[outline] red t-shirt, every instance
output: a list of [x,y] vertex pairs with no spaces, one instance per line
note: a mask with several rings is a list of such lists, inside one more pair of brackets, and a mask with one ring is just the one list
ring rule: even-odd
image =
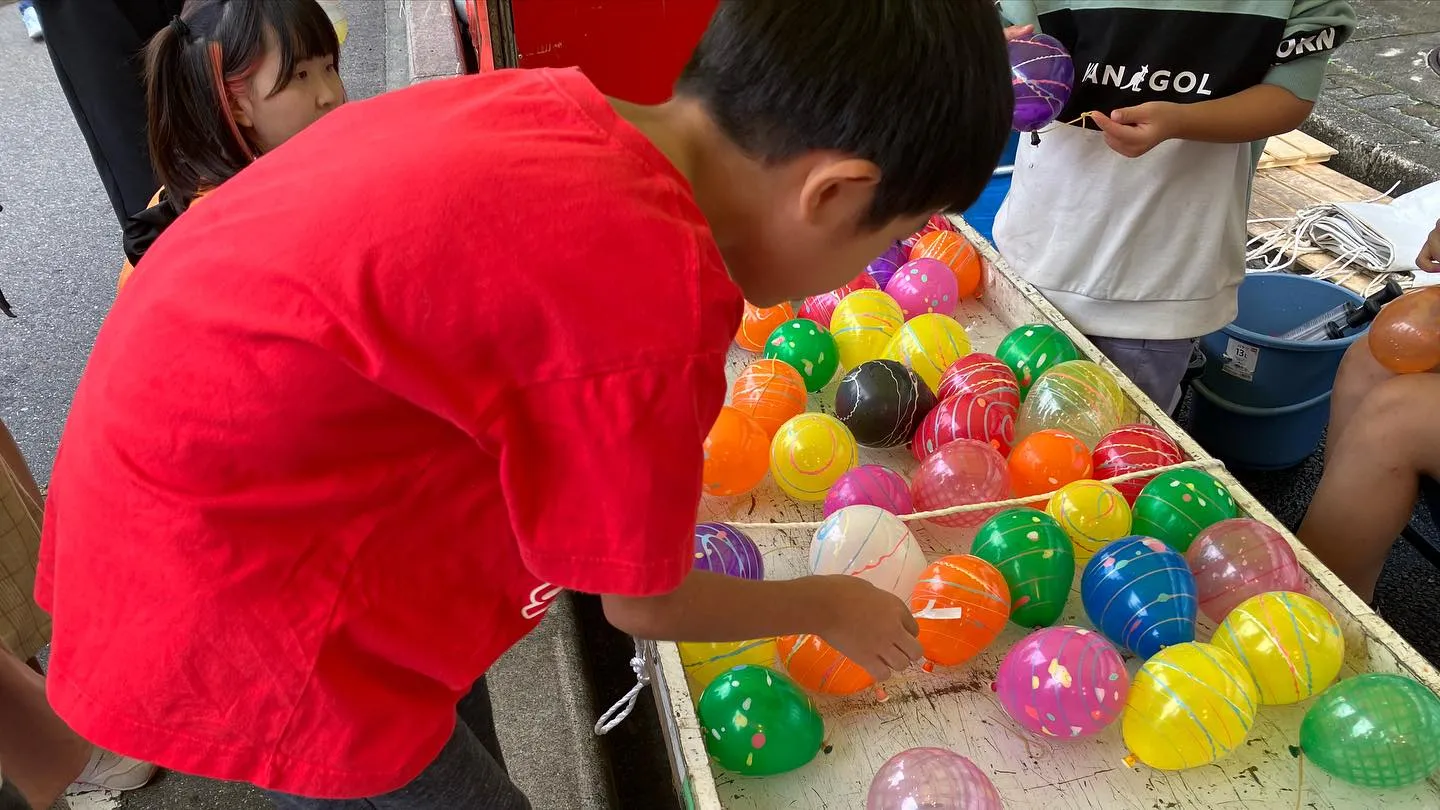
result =
[[704,437],[725,397],[724,358],[743,304],[683,176],[577,72],[534,69],[430,83],[341,108],[216,190],[164,234],[107,318],[75,398],[49,490],[37,598],[55,617],[49,695],[60,715],[93,743],[175,769],[314,797],[365,797],[402,786],[432,761],[452,732],[455,702],[493,662],[536,624],[560,589],[644,596],[674,589],[689,569]]

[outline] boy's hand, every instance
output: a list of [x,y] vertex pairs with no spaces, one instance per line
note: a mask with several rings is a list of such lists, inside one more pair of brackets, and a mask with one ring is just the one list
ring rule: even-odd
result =
[[904,601],[860,578],[846,575],[816,577],[824,593],[823,600],[826,610],[826,621],[819,634],[825,641],[868,672],[877,681],[883,681],[923,657],[923,651],[917,639],[918,626]]
[[1437,220],[1436,224],[1422,248],[1416,260],[1417,267],[1422,271],[1430,273],[1440,273],[1440,220]]
[[1018,26],[1007,26],[1004,30],[1004,35],[1007,41],[1013,40],[1026,35],[1033,33],[1034,29],[1034,25],[1022,25]]
[[1136,106],[1114,110],[1109,116],[1097,111],[1091,113],[1091,118],[1103,132],[1107,144],[1114,151],[1126,157],[1135,158],[1145,154],[1159,144],[1176,136],[1179,126],[1178,120],[1182,105],[1169,102],[1150,102]]

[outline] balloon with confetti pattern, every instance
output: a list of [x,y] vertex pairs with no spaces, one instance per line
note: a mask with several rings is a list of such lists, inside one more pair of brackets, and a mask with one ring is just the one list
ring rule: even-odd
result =
[[791,418],[805,412],[809,400],[804,381],[796,370],[787,363],[776,359],[762,358],[754,362],[736,377],[731,390],[731,406],[754,419],[771,438],[781,426]]
[[1023,132],[1033,132],[1055,121],[1069,100],[1075,79],[1075,69],[1072,57],[1060,41],[1048,35],[1036,32],[1018,37],[1007,42],[1015,102],[1012,122],[1014,129]]
[[918,460],[922,461],[945,444],[956,439],[971,439],[989,444],[1003,456],[1010,452],[1014,436],[1016,410],[1008,399],[981,394],[962,393],[951,396],[934,407],[917,428],[910,444],[911,453]]
[[895,360],[912,369],[923,379],[932,392],[936,387],[944,370],[971,351],[970,339],[964,327],[952,318],[936,313],[928,313],[914,317],[904,324],[887,346],[882,356],[885,359]]
[[1014,329],[1002,339],[994,355],[1011,368],[1019,384],[1022,399],[1027,396],[1030,388],[1044,372],[1058,364],[1079,359],[1081,355],[1072,341],[1057,328],[1048,324],[1025,324]]
[[1213,621],[1220,622],[1240,603],[1253,596],[1272,591],[1306,592],[1307,578],[1290,545],[1278,531],[1258,521],[1247,518],[1234,518],[1211,525],[1199,534],[1186,552],[1187,562],[1196,578],[1201,612]]
[[1009,618],[1010,597],[1004,577],[992,564],[972,555],[950,555],[926,567],[909,597],[910,608],[919,627],[918,639],[929,662],[945,666],[959,665],[979,654],[998,638]]
[[899,267],[909,260],[909,248],[900,242],[895,242],[887,250],[868,265],[866,271],[876,283],[878,289],[883,289]]
[[1085,612],[1094,625],[1112,641],[1146,659],[1166,647],[1194,640],[1197,603],[1194,578],[1181,555],[1154,538],[1133,536],[1110,543],[1099,551],[1086,566],[1082,575],[1080,591]]
[[878,290],[865,289],[854,292],[841,301],[837,306],[831,320],[831,328],[839,353],[841,365],[848,369],[854,369],[866,362],[879,359],[885,348],[904,323],[904,316],[899,304],[887,294]]
[[762,666],[742,665],[720,675],[705,689],[698,702],[697,715],[707,750],[723,768],[737,773],[749,775],[773,775],[793,770],[807,764],[820,749],[824,736],[824,723],[812,700],[793,680],[774,670]]
[[1236,655],[1250,673],[1258,688],[1261,704],[1284,705],[1304,700],[1329,687],[1339,673],[1344,658],[1344,643],[1339,625],[1332,614],[1316,600],[1301,594],[1281,591],[1257,595],[1237,605],[1216,629],[1211,643]]
[[787,673],[806,689],[819,694],[847,695],[857,693],[875,684],[874,680],[867,671],[832,647],[816,634],[781,636],[777,641],[779,660]]
[[994,565],[1005,579],[1012,599],[1010,620],[1023,627],[1040,627],[1054,624],[1063,613],[1074,581],[1075,563],[1072,542],[1055,519],[1041,511],[1023,507],[1006,510],[992,517],[979,528],[972,543],[972,554]]
[[807,390],[813,393],[820,390],[832,380],[839,365],[838,348],[833,337],[826,328],[808,319],[798,318],[786,322],[772,332],[764,348],[764,357],[778,359],[791,365],[804,379]]
[[770,439],[759,423],[749,416],[730,406],[723,405],[703,444],[703,488],[706,493],[718,496],[733,496],[748,493],[763,480],[767,466],[767,447]]
[[1373,788],[1399,788],[1424,780],[1440,768],[1440,699],[1432,691],[1409,677],[1385,673],[1365,673],[1343,680],[1324,691],[1306,713],[1300,728],[1300,751],[1326,773],[1350,783]]
[[775,435],[770,448],[770,470],[779,488],[794,500],[805,502],[822,502],[835,482],[858,463],[858,448],[849,430],[835,417],[821,413],[804,413],[786,422]]
[[911,250],[910,258],[912,262],[919,259],[926,258],[938,260],[950,269],[956,280],[956,293],[959,298],[974,296],[982,277],[981,263],[978,253],[968,240],[956,232],[938,229],[922,236]]
[[862,271],[860,275],[835,290],[807,297],[803,302],[798,314],[799,318],[811,320],[829,329],[835,308],[847,297],[854,292],[867,289],[875,290],[879,287],[869,274]]
[[1019,384],[1010,368],[1002,362],[995,355],[981,352],[972,352],[954,362],[942,375],[936,395],[940,400],[959,393],[980,394],[1009,401],[1017,410],[1021,402]]
[[995,687],[1002,706],[1011,718],[1032,733],[1065,739],[1088,737],[1099,733],[1119,717],[1125,705],[1129,689],[1129,676],[1120,654],[1110,642],[1092,631],[1075,626],[1060,626],[1041,629],[1028,635],[1010,649],[997,671]]
[[700,570],[752,580],[764,580],[764,569],[762,556],[754,541],[738,529],[724,523],[710,522],[697,524],[694,531],[694,567]]
[[[1003,457],[989,444],[967,439],[957,439],[944,445],[921,463],[912,476],[912,495],[917,510],[925,512],[1005,500],[1010,497],[1009,475]],[[999,508],[985,508],[927,519],[937,525],[951,528],[974,529],[998,512]]]
[[1212,475],[1197,469],[1180,469],[1159,474],[1144,487],[1135,502],[1133,531],[1160,539],[1181,553],[1186,552],[1197,535],[1205,529],[1219,522],[1237,517],[1238,507],[1228,489]]
[[1132,517],[1130,507],[1114,487],[1096,480],[1080,480],[1064,485],[1050,497],[1045,511],[1056,520],[1072,541],[1077,562],[1084,563],[1107,544],[1132,534]]
[[1034,382],[1022,403],[1017,421],[1016,436],[1021,439],[1040,430],[1058,429],[1080,438],[1090,449],[1119,426],[1126,415],[1128,402],[1116,380],[1099,365],[1087,360],[1073,360],[1050,367]]
[[683,669],[694,701],[698,701],[705,688],[721,674],[741,665],[753,665],[773,668],[778,666],[778,653],[774,639],[767,638],[735,642],[707,643],[703,642],[682,642],[677,645]]
[[893,447],[904,443],[910,439],[919,423],[937,404],[929,386],[912,370],[893,360],[870,360],[847,372],[836,387],[834,404],[836,415],[862,445],[869,447]]
[[786,322],[795,318],[795,309],[789,302],[783,302],[775,306],[761,308],[745,302],[741,323],[735,338],[736,344],[748,351],[759,353],[764,350],[765,342],[776,329]]
[[1211,644],[1187,642],[1165,648],[1147,661],[1133,678],[1121,724],[1123,740],[1137,761],[1160,770],[1182,770],[1208,764],[1223,758],[1244,742],[1254,723],[1259,696],[1252,679],[1236,656]]
[[861,504],[843,508],[826,518],[813,536],[809,551],[810,573],[818,575],[844,574],[858,577],[901,598],[908,598],[926,566],[925,557],[909,527],[895,515],[879,507]]
[[889,281],[883,291],[900,305],[906,320],[928,313],[937,313],[948,316],[953,316],[958,305],[959,292],[958,283],[954,274],[944,262],[933,258],[918,258],[907,262]]
[[[1105,479],[1179,463],[1184,459],[1176,443],[1160,429],[1150,425],[1133,424],[1122,426],[1111,432],[1095,445],[1092,461],[1096,476]],[[1112,484],[1133,506],[1145,484],[1154,476],[1130,479]]]
[[1078,438],[1062,430],[1048,429],[1034,432],[1016,442],[1006,459],[1016,497],[1024,497],[1055,492],[1067,484],[1094,476],[1090,448]]
[[873,505],[897,515],[905,515],[913,512],[913,503],[908,483],[900,474],[880,465],[862,465],[845,473],[831,488],[824,501],[823,516],[828,517],[846,506],[863,505]]
[[949,750],[938,748],[913,748],[895,755],[881,767],[872,781],[867,796],[865,810],[919,810],[924,807],[939,810],[1004,810],[1001,797],[987,775],[970,760]]

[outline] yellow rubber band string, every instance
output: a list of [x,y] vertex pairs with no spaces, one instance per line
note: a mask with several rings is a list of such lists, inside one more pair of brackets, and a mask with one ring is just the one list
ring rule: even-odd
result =
[[1295,810],[1301,810],[1303,805],[1304,787],[1304,766],[1305,758],[1302,749],[1296,746],[1289,746],[1289,751],[1291,755],[1298,758]]
[[[1093,116],[1094,112],[1088,111],[1083,113],[1079,117],[1067,122],[1061,122],[1065,125],[1072,125],[1077,123],[1081,123],[1083,129],[1084,127],[1083,122]],[[1040,142],[1038,131],[1031,131],[1031,146],[1038,146]]]

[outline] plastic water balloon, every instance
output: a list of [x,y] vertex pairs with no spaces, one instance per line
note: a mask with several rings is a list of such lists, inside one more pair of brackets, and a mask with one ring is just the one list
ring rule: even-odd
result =
[[705,688],[723,673],[742,665],[754,665],[774,668],[778,666],[775,640],[769,638],[735,642],[707,643],[682,642],[677,645],[685,675],[693,698],[697,703]]
[[1086,614],[1095,626],[1112,641],[1132,651],[1142,658],[1148,658],[1166,647],[1194,640],[1197,609],[1194,580],[1181,555],[1155,539],[1137,536],[1115,541],[1099,551],[1086,566],[1081,578],[1081,595]]
[[847,472],[832,486],[824,501],[823,515],[827,517],[847,506],[872,505],[897,515],[910,514],[914,509],[908,483],[901,475],[885,467],[877,465],[862,465]]
[[767,340],[764,350],[764,356],[786,362],[798,371],[805,382],[806,389],[811,392],[818,391],[831,381],[839,365],[838,348],[832,335],[822,326],[808,319],[798,318],[786,322],[776,329]]
[[881,767],[872,781],[867,796],[865,810],[919,810],[926,807],[941,810],[1003,810],[1003,803],[997,790],[983,771],[967,758],[948,750],[939,748],[913,748],[895,755]]
[[906,263],[889,281],[883,290],[900,305],[906,320],[922,314],[935,313],[952,316],[958,305],[958,283],[953,272],[941,260],[930,258],[918,258]]
[[1052,367],[1043,373],[1026,394],[1020,410],[1016,429],[1017,437],[1022,438],[1040,430],[1057,429],[1070,433],[1085,442],[1088,448],[1094,448],[1105,435],[1119,427],[1127,414],[1127,400],[1115,379],[1098,364],[1085,360],[1072,360]]
[[[913,500],[918,511],[931,511],[957,506],[987,503],[1004,500],[1010,497],[1010,482],[1004,459],[988,444],[971,440],[959,439],[948,443],[924,460],[913,474],[911,485]],[[928,519],[937,525],[954,528],[976,528],[999,510],[991,508],[958,513]]]
[[1026,497],[1055,491],[1074,481],[1093,478],[1091,450],[1078,438],[1062,430],[1048,429],[1034,432],[1015,443],[1007,459],[1014,491],[1017,497]]
[[1056,520],[1072,541],[1077,562],[1084,563],[1105,545],[1130,535],[1132,522],[1130,508],[1122,496],[1110,485],[1092,480],[1081,480],[1067,484],[1051,496],[1045,511]]
[[987,443],[1003,455],[1009,453],[1013,442],[1016,411],[1008,399],[991,397],[984,394],[957,394],[939,403],[925,418],[915,432],[910,448],[913,456],[921,461],[944,444],[957,439],[971,439]]
[[910,609],[919,627],[918,639],[929,662],[946,666],[959,665],[969,660],[993,643],[1002,631],[1009,616],[1010,598],[1007,585],[1001,573],[990,563],[971,555],[953,555],[942,558],[925,569],[909,598]]
[[1307,580],[1290,545],[1279,532],[1260,522],[1245,517],[1218,522],[1202,531],[1186,552],[1187,562],[1196,579],[1200,611],[1213,621],[1220,622],[1240,603],[1253,596],[1272,591],[1304,592],[1307,588]]
[[909,441],[916,428],[936,403],[930,388],[914,371],[893,360],[873,360],[864,363],[848,372],[841,380],[835,391],[835,411],[841,422],[849,428],[859,443],[868,447],[893,447]]
[[707,750],[723,768],[737,773],[749,775],[773,775],[796,769],[808,763],[820,749],[824,736],[823,720],[810,697],[785,675],[765,667],[745,665],[721,674],[705,689],[698,702],[697,713]]
[[1440,365],[1440,288],[1427,287],[1404,295],[1383,308],[1375,318],[1369,330],[1368,343],[1373,356],[1387,369],[1398,374],[1429,371]]
[[804,413],[786,422],[776,434],[770,446],[770,470],[779,488],[789,496],[801,502],[822,502],[832,485],[845,473],[858,464],[858,448],[848,429],[834,417],[820,413]]
[[747,493],[763,480],[767,464],[766,448],[770,439],[764,429],[753,418],[730,406],[723,406],[703,444],[703,487],[706,493],[719,496],[732,496]]
[[1238,508],[1227,488],[1210,474],[1200,470],[1182,469],[1159,474],[1143,488],[1134,505],[1134,532],[1162,540],[1183,554],[1200,532],[1216,523],[1237,517]]
[[[1123,426],[1109,433],[1094,447],[1093,466],[1097,478],[1106,479],[1180,463],[1184,458],[1174,441],[1160,429],[1149,425],[1134,424]],[[1142,477],[1112,483],[1133,506],[1144,485],[1153,477]]]
[[776,359],[762,358],[754,362],[736,377],[731,390],[731,406],[754,419],[771,438],[788,419],[805,412],[809,397],[803,379],[796,370],[787,363]]
[[806,689],[816,693],[842,695],[854,694],[874,685],[874,680],[865,670],[815,635],[804,634],[787,636],[777,639],[777,649],[781,663],[787,673]]
[[1440,697],[1412,679],[1393,674],[1367,673],[1346,679],[1327,689],[1307,712],[1300,727],[1300,748],[1305,757],[1326,772],[1349,783],[1375,788],[1396,788],[1420,782],[1440,768]]
[[1033,733],[1066,739],[1087,737],[1099,733],[1119,717],[1125,705],[1129,690],[1129,678],[1122,657],[1112,644],[1093,631],[1071,626],[1044,628],[1032,633],[1013,646],[1003,659],[996,676],[996,690],[1003,708],[1019,725]]
[[1048,369],[1061,363],[1079,359],[1081,355],[1073,342],[1056,327],[1046,324],[1028,324],[1015,328],[1003,338],[995,352],[996,357],[1010,367],[1019,384],[1022,397],[1026,396],[1033,383]]
[[1240,661],[1228,652],[1208,643],[1188,642],[1165,648],[1144,664],[1133,678],[1122,722],[1122,738],[1134,757],[1148,766],[1163,770],[1178,770],[1201,766],[1223,758],[1244,742],[1254,722],[1258,697],[1256,687]]
[[874,260],[868,265],[866,270],[879,289],[883,289],[899,267],[909,260],[909,248],[897,241],[881,255]]
[[1068,101],[1074,84],[1075,68],[1070,54],[1058,40],[1045,34],[1033,33],[1007,41],[1015,100],[1012,123],[1016,131],[1033,132],[1055,121]]
[[725,523],[712,522],[697,524],[694,531],[694,567],[700,570],[752,580],[764,580],[763,558],[757,546],[749,537],[739,530]]
[[974,295],[981,281],[982,271],[978,252],[964,237],[955,232],[937,229],[921,237],[912,249],[910,257],[911,261],[923,258],[936,259],[947,266],[956,280],[956,291],[961,298]]
[[952,318],[936,313],[918,315],[904,324],[884,350],[883,358],[898,361],[915,371],[933,391],[937,386],[944,371],[958,359],[970,352],[971,344],[964,327]]
[[1258,688],[1261,704],[1282,705],[1304,700],[1328,687],[1338,675],[1344,658],[1344,644],[1340,628],[1333,615],[1317,601],[1302,594],[1281,591],[1254,596],[1237,606],[1217,628],[1211,642],[1237,656],[1249,671]]
[[872,505],[856,505],[844,508],[829,516],[815,532],[809,550],[810,572],[817,575],[845,574],[861,578],[903,599],[909,597],[926,566],[925,557],[909,527],[892,513]]
[[811,320],[829,329],[834,311],[840,302],[854,292],[865,289],[878,289],[875,282],[867,273],[863,273],[835,290],[809,297],[804,300],[798,314],[799,318]]
[[981,352],[973,352],[953,362],[942,376],[936,395],[941,399],[963,393],[984,395],[994,398],[1008,400],[1018,410],[1020,399],[1019,384],[1010,368],[993,355]]
[[759,308],[746,301],[740,327],[734,340],[740,347],[752,352],[761,352],[764,348],[766,339],[780,326],[795,317],[794,307],[788,301],[772,307]]
[[885,348],[904,323],[904,316],[899,304],[892,298],[881,291],[865,289],[850,294],[838,304],[831,319],[832,334],[837,344],[841,364],[844,368],[853,369],[865,362],[880,358]]
[[1071,541],[1054,519],[1045,513],[1029,508],[1015,508],[999,513],[980,526],[972,543],[971,554],[994,565],[1006,581],[1011,599],[1010,621],[1026,628],[1053,625],[1063,613],[1075,577],[1075,560]]

